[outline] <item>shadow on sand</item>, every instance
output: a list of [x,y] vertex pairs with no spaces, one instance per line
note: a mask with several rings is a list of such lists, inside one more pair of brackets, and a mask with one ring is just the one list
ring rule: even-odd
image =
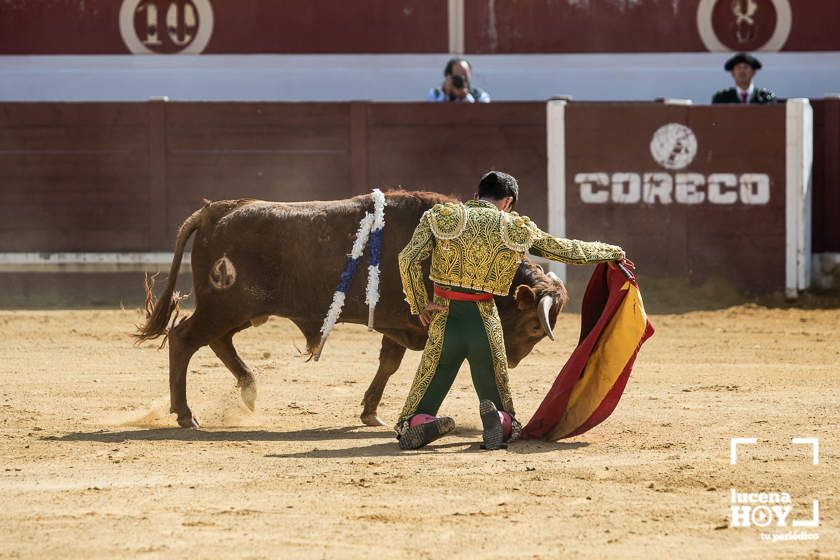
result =
[[384,438],[394,438],[391,431],[379,431],[363,426],[347,426],[349,427],[311,429],[291,431],[239,430],[190,429],[176,428],[160,428],[113,431],[100,430],[92,432],[75,432],[60,436],[52,436],[42,437],[44,441],[83,442],[95,442],[110,443],[126,441],[289,441],[321,441]]
[[268,454],[263,457],[278,459],[326,459],[335,458],[385,456],[412,455],[432,455],[443,452],[450,453],[454,451],[462,453],[511,453],[525,455],[540,453],[559,452],[589,446],[587,442],[563,442],[559,443],[539,441],[518,441],[511,444],[507,449],[493,452],[488,452],[480,448],[481,443],[480,439],[473,441],[446,442],[442,443],[436,442],[423,448],[415,450],[399,450],[396,440],[385,443],[380,443],[367,446],[336,449],[320,449],[316,448],[303,452]]
[[[468,429],[458,430],[453,436],[476,436],[474,440],[449,442],[445,439],[418,450],[403,451],[398,448],[396,439],[390,430],[377,430],[362,426],[310,429],[283,432],[260,430],[217,430],[170,428],[159,428],[113,431],[75,432],[60,436],[46,436],[40,439],[46,441],[117,443],[128,441],[211,441],[324,442],[350,440],[387,440],[382,443],[360,446],[345,447],[338,449],[320,449],[316,447],[303,452],[267,454],[266,458],[284,459],[297,458],[316,459],[379,456],[394,456],[406,454],[433,454],[441,452],[486,453],[480,447],[480,431]],[[530,440],[513,442],[505,452],[517,454],[529,454],[559,452],[588,446],[588,442],[551,442]]]

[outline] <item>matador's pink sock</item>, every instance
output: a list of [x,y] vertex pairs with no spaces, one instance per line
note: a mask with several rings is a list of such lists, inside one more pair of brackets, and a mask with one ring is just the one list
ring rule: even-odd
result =
[[409,427],[413,427],[434,421],[436,417],[428,414],[420,413],[415,415],[410,419],[409,423]]
[[498,412],[502,425],[503,433],[503,437],[505,441],[510,437],[512,430],[512,418],[507,412],[503,411]]

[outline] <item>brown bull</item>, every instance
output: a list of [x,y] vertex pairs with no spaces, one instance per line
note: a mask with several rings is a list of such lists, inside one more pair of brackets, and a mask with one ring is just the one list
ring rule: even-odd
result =
[[[318,347],[321,337],[320,330],[361,218],[374,207],[371,195],[336,201],[285,203],[245,200],[212,202],[191,215],[180,227],[166,288],[156,303],[147,285],[147,320],[135,336],[140,341],[168,335],[171,409],[182,427],[198,426],[186,400],[186,376],[189,360],[200,347],[208,345],[236,378],[245,404],[253,409],[256,397],[255,377],[236,352],[232,342],[233,335],[251,326],[261,324],[271,315],[289,318],[304,334],[310,354]],[[452,199],[430,192],[393,191],[386,194],[385,225],[381,248],[380,299],[375,310],[374,329],[382,334],[378,371],[363,397],[362,421],[368,425],[381,425],[376,411],[389,377],[398,369],[406,349],[422,350],[428,335],[404,302],[396,256],[408,241],[423,212],[435,204]],[[515,367],[552,328],[567,297],[565,288],[556,276],[546,275],[538,265],[525,261],[520,266],[508,296],[495,298],[503,326],[509,367]],[[195,231],[191,260],[196,307],[192,315],[169,329],[170,317],[177,310],[179,298],[174,290],[185,245]],[[347,295],[340,321],[361,324],[368,323],[363,266]]]

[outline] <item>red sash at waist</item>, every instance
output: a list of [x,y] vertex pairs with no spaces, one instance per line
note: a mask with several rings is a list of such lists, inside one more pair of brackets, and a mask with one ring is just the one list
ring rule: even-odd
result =
[[493,294],[489,293],[468,293],[451,290],[447,290],[436,285],[435,284],[434,289],[435,295],[446,299],[460,301],[487,301],[493,299]]

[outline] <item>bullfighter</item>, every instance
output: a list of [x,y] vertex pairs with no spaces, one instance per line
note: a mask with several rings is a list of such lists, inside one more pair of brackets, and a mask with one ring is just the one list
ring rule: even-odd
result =
[[[519,437],[522,425],[517,420],[508,384],[507,361],[501,324],[493,295],[508,295],[517,268],[527,253],[564,263],[579,264],[619,261],[626,257],[621,247],[602,243],[556,238],[542,231],[527,217],[512,211],[519,194],[517,179],[507,173],[491,171],[482,176],[474,199],[464,203],[438,204],[424,213],[409,242],[398,257],[403,290],[411,312],[430,333],[406,401],[395,428],[401,449],[419,449],[453,430],[454,419],[436,415],[464,360],[469,362],[473,384],[480,402],[479,410],[483,426],[483,447],[490,450],[506,447],[505,443]],[[434,296],[430,303],[422,277],[422,263],[430,257]],[[527,298],[530,290],[517,288],[516,299]]]

